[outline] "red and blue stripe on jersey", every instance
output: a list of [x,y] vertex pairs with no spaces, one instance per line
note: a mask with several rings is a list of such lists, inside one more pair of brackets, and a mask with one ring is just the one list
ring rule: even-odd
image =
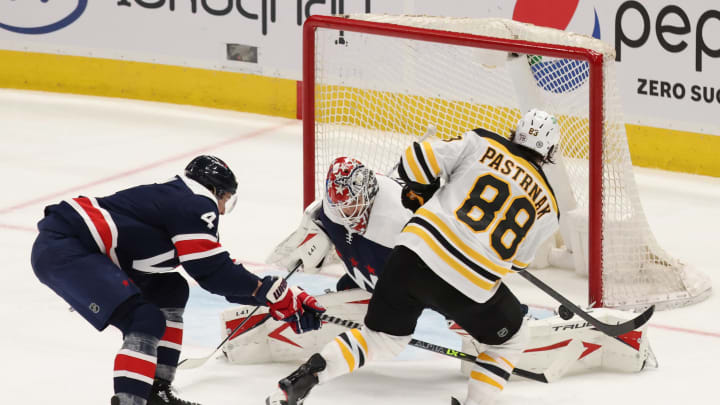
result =
[[228,297],[250,296],[257,286],[258,277],[248,272],[240,265],[233,263],[227,251],[220,243],[218,235],[218,223],[219,213],[216,199],[210,192],[198,183],[183,176],[177,176],[167,182],[133,187],[102,198],[77,197],[49,207],[48,211],[57,212],[70,225],[89,248],[95,248],[130,275],[136,271],[147,273],[161,273],[175,270],[180,264],[204,288],[211,292]]

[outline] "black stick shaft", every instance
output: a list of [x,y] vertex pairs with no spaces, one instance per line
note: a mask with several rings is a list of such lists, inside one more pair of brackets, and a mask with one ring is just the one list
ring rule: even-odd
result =
[[654,304],[635,318],[620,324],[607,324],[595,318],[581,309],[562,295],[526,270],[520,270],[518,274],[543,291],[559,302],[569,310],[592,325],[598,330],[612,337],[616,337],[634,330],[644,325],[650,318],[654,311]]
[[[475,363],[476,356],[471,354],[423,341],[412,338],[408,345],[443,355],[465,361]],[[342,326],[353,328],[360,328],[364,325],[356,322],[342,319],[326,314],[322,314],[321,320]],[[515,368],[513,371],[514,374],[533,380],[540,382],[547,383],[548,381],[543,373],[536,373],[521,369]]]

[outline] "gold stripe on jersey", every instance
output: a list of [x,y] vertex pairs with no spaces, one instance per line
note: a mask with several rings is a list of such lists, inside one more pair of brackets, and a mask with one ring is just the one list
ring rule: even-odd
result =
[[410,170],[405,170],[411,181],[423,184],[428,184],[435,180],[439,175],[440,171],[440,166],[435,156],[434,152],[430,143],[426,141],[421,143],[413,142],[405,151],[403,158],[405,165]]
[[[540,174],[534,166],[525,159],[516,155],[512,152],[503,144],[493,139],[486,137],[482,138],[486,139],[491,146],[500,150],[506,154],[517,158],[517,160],[512,160],[521,166],[528,172],[534,176],[534,180],[541,183],[546,190],[555,212],[559,212],[558,209],[556,199],[551,188],[547,183],[543,175]],[[533,198],[533,202],[537,205],[538,204]],[[517,180],[514,177],[513,180]]]
[[443,234],[430,223],[422,217],[415,216],[407,223],[419,226],[437,242],[441,245],[448,254],[456,260],[485,280],[490,283],[496,283],[501,277],[494,273],[487,270],[458,250],[458,248],[448,241]]
[[529,263],[525,263],[518,260],[513,260],[512,264],[520,268],[525,268],[529,266]]
[[421,238],[434,253],[447,264],[465,278],[475,285],[484,290],[491,291],[495,286],[496,282],[490,282],[473,271],[463,264],[457,261],[440,246],[426,230],[421,227],[414,224],[408,224],[402,231],[414,234]]
[[412,175],[411,181],[423,184],[429,184],[430,180],[425,178],[422,168],[419,165],[416,159],[413,146],[412,145],[406,149],[404,156],[406,165],[410,168]]
[[499,389],[499,390],[503,390],[504,389],[504,385],[496,381],[489,376],[482,373],[478,371],[473,370],[471,373],[470,377],[475,380],[486,383],[495,387]]
[[440,172],[440,167],[438,163],[431,145],[429,141],[425,141],[421,143],[424,154],[427,156],[426,160],[430,163],[430,167],[432,171],[433,176],[438,177]]
[[510,369],[514,369],[515,367],[510,361],[505,358],[501,356],[500,355],[499,359],[506,363],[510,368]]
[[511,270],[495,263],[482,254],[476,251],[465,243],[462,238],[455,234],[447,224],[442,221],[442,219],[432,212],[422,207],[416,211],[416,215],[417,215],[427,220],[431,223],[456,247],[465,255],[481,265],[486,269],[495,273],[501,277],[507,275]]

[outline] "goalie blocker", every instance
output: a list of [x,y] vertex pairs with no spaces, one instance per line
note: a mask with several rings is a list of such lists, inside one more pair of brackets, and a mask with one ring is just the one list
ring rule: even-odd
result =
[[[530,319],[528,323],[530,334],[530,341],[517,366],[521,369],[543,374],[550,383],[567,374],[599,369],[626,372],[637,372],[647,367],[658,367],[647,336],[647,324],[616,339],[599,332],[578,316],[565,320],[557,315],[543,319]],[[349,328],[328,323],[319,330],[298,335],[281,322],[270,320],[246,332],[266,316],[266,309],[255,313],[245,326],[232,337],[224,347],[223,351],[229,362],[235,364],[250,364],[276,362],[301,362],[322,349],[324,345]],[[315,296],[319,303],[326,308],[330,315],[360,323],[364,320],[370,293],[360,289],[355,289]],[[224,311],[221,315],[222,331],[224,337],[246,318],[254,306],[241,306]],[[593,316],[607,323],[627,321],[636,315],[632,312],[602,308],[592,310]],[[453,322],[449,322],[449,328],[462,337],[462,351],[471,354],[482,352],[485,348],[469,336]],[[469,374],[472,364],[461,361],[461,370],[465,375]]]

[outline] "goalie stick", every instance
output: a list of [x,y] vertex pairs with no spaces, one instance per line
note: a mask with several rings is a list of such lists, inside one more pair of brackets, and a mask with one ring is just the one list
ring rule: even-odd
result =
[[[477,356],[456,350],[412,338],[408,345],[469,362],[475,363]],[[319,318],[323,321],[351,328],[361,328],[363,325],[357,322],[341,319],[328,314],[324,314]],[[537,373],[526,370],[515,368],[513,374],[536,381],[544,383],[550,382],[543,373]]]
[[653,305],[636,317],[623,323],[613,325],[602,322],[581,309],[566,298],[526,270],[519,270],[518,274],[543,291],[559,302],[567,309],[586,321],[600,331],[609,336],[617,338],[619,336],[639,328],[645,324],[653,314],[655,306]]
[[[210,354],[204,357],[198,358],[186,358],[179,362],[177,368],[180,369],[192,369],[197,368],[203,365],[219,351],[229,339],[235,335],[252,317],[252,315],[262,306],[258,304],[247,316],[241,323],[232,330]],[[241,333],[245,333],[261,325],[272,316],[268,313],[267,315],[254,325]],[[284,278],[285,281],[302,266],[302,261],[298,260],[293,268]]]

